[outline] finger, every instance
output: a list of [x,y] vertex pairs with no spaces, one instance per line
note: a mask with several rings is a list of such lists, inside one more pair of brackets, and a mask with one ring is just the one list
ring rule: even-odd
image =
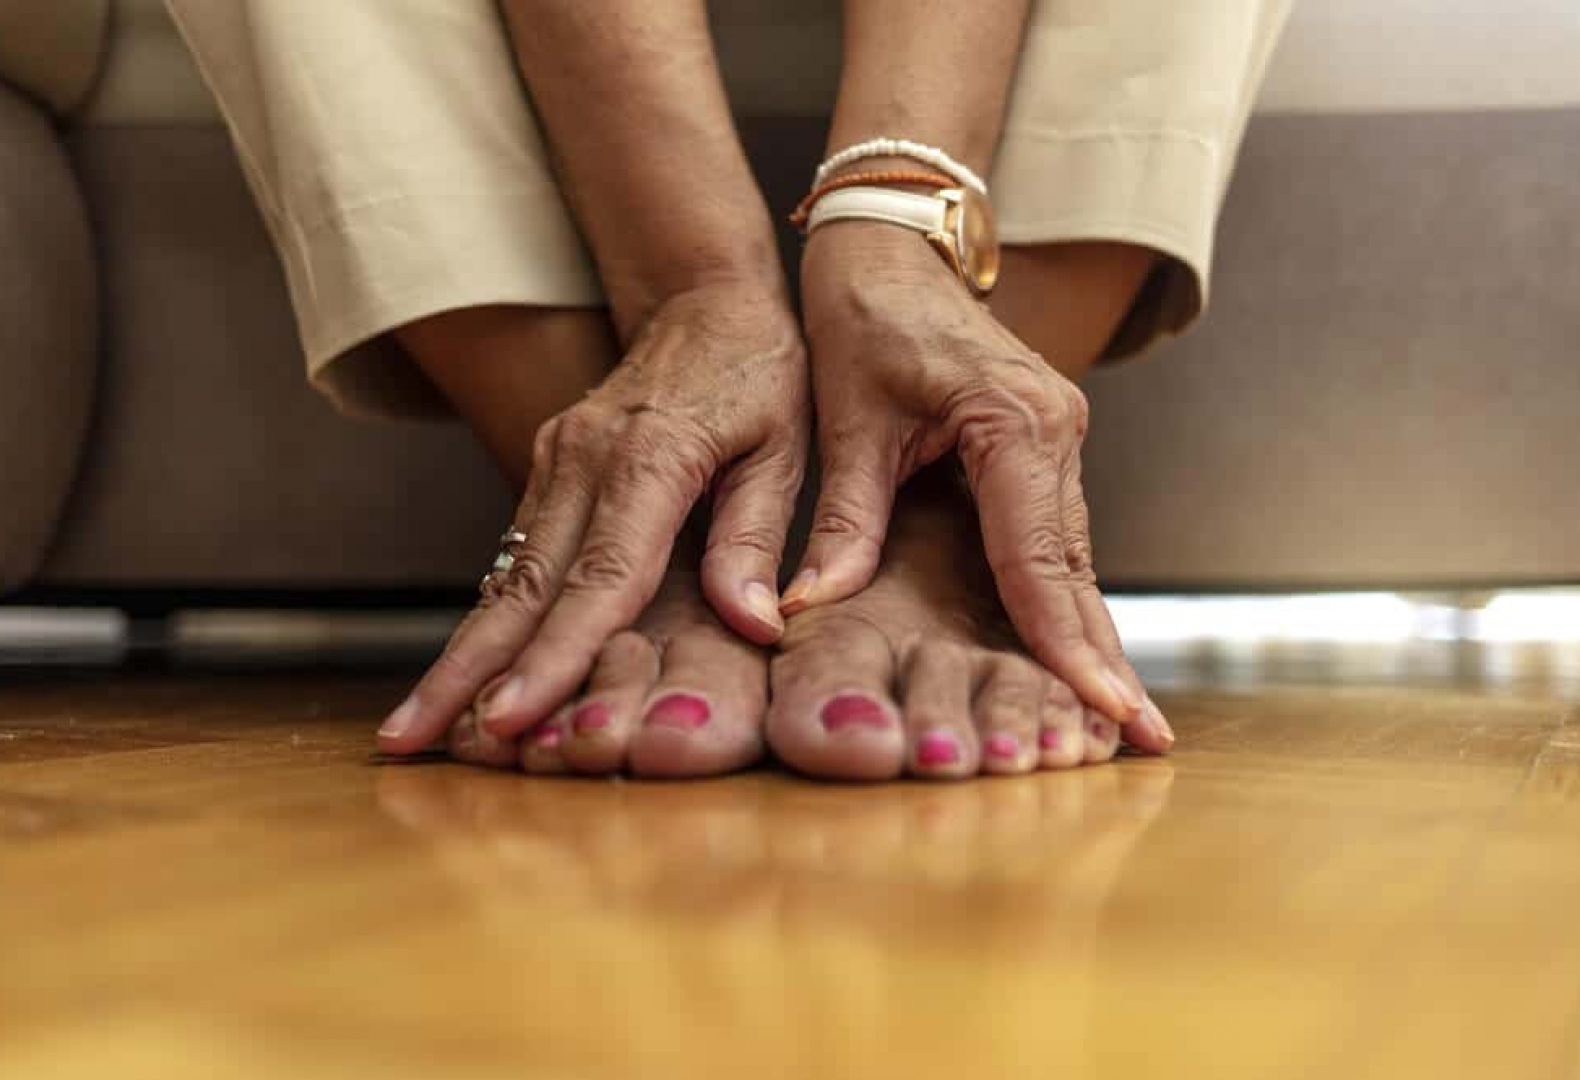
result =
[[800,567],[780,601],[781,612],[789,616],[810,607],[844,599],[867,587],[876,573],[893,506],[898,465],[892,443],[881,429],[824,434],[820,439],[822,474],[812,526]]
[[1032,654],[1088,703],[1121,724],[1136,720],[1141,710],[1141,698],[1108,664],[1104,654],[1090,641],[1077,599],[1081,586],[1092,585],[1088,538],[1071,534],[1072,522],[1067,519],[1063,488],[1065,464],[1057,450],[1044,444],[1010,439],[988,443],[963,436],[960,454],[979,509],[985,551],[1006,611]]
[[733,466],[717,488],[707,547],[701,565],[702,592],[724,623],[732,630],[758,645],[776,643],[784,629],[777,593],[778,573],[803,474],[804,455],[794,446],[767,446]]
[[[1125,655],[1121,639],[1106,603],[1094,580],[1084,580],[1075,588],[1076,604],[1081,616],[1085,637],[1100,653],[1109,669],[1142,706],[1131,722],[1123,724],[1123,734],[1126,741],[1137,748],[1154,753],[1166,752],[1176,739],[1164,716],[1148,696],[1139,677]],[[1090,579],[1091,554],[1089,514],[1085,500],[1078,455],[1071,455],[1066,462],[1062,490],[1066,534],[1075,538],[1070,560],[1085,564]]]
[[528,537],[516,550],[514,563],[457,629],[438,658],[403,703],[388,718],[378,732],[378,747],[389,754],[417,753],[439,739],[473,703],[488,682],[507,669],[530,640],[569,569],[591,516],[594,497],[588,481],[565,462],[549,461],[548,478],[524,498],[514,526]]
[[614,633],[630,627],[656,593],[680,528],[714,471],[713,455],[702,441],[670,422],[643,420],[640,416],[632,422],[612,459],[614,466],[601,491],[581,549],[566,576],[563,588],[531,642],[513,663],[507,677],[484,710],[481,722],[498,734],[508,736],[532,726],[559,707],[583,682],[599,649]]

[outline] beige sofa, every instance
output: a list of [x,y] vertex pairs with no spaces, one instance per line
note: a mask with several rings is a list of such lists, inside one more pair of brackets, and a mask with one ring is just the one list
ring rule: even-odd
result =
[[[1100,567],[1111,585],[1150,589],[1486,584],[1580,579],[1580,500],[1571,489],[1580,449],[1580,26],[1557,0],[1332,2],[1300,8],[1282,47],[1225,212],[1210,316],[1194,335],[1092,380],[1095,419],[1087,466]],[[469,589],[510,507],[510,498],[460,428],[345,421],[304,386],[282,281],[212,106],[157,0],[0,0],[0,593],[83,599],[126,591]],[[793,117],[753,118],[749,141],[776,201],[790,201],[817,144],[817,124]],[[1364,48],[1377,38],[1415,44],[1414,52]],[[731,76],[745,82],[773,74],[748,64]],[[827,16],[837,0],[808,5]]]

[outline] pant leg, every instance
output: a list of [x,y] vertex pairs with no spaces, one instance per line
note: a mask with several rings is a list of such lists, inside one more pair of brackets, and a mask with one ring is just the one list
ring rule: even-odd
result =
[[1003,241],[1011,245],[1083,240],[1125,241],[1153,248],[1166,256],[1111,344],[1110,357],[1131,354],[1187,327],[1206,307],[1216,222],[1243,132],[1268,61],[1291,4],[1289,0],[1223,0],[1159,3],[1154,0],[1035,0],[991,182]]
[[353,413],[425,413],[439,410],[438,397],[419,371],[382,336],[391,328],[443,310],[497,302],[582,307],[602,303],[595,272],[551,173],[548,154],[518,77],[497,5],[489,0],[166,0],[216,99],[283,264],[312,382],[344,410]]

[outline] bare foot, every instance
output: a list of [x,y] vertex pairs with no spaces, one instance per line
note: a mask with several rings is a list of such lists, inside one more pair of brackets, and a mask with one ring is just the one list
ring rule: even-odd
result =
[[659,592],[634,629],[616,634],[601,648],[584,692],[518,741],[496,738],[468,712],[451,731],[450,752],[461,760],[500,767],[521,767],[530,773],[632,774],[649,777],[683,778],[722,774],[754,764],[763,754],[762,724],[767,702],[767,659],[762,649],[725,629],[703,598],[697,573],[670,569]]
[[913,481],[900,496],[875,581],[854,597],[793,615],[772,668],[768,742],[778,757],[793,768],[817,777],[878,781],[903,775],[953,780],[984,773],[1011,774],[1110,760],[1120,744],[1119,726],[1095,710],[1083,707],[1075,692],[1025,655],[1000,605],[975,527],[976,511],[948,476],[936,472]]

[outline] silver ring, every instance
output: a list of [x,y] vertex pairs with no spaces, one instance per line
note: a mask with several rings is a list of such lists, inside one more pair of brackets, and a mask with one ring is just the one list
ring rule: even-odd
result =
[[487,598],[491,593],[491,587],[498,577],[509,572],[516,560],[516,555],[510,550],[513,546],[525,543],[528,537],[521,531],[512,528],[506,530],[500,537],[499,548],[489,572],[482,577],[478,590]]

